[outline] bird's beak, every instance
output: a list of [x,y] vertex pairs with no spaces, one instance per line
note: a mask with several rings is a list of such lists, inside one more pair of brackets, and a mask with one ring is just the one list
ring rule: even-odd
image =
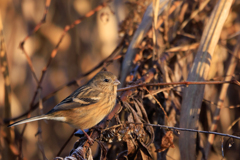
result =
[[114,85],[118,85],[121,84],[119,80],[117,78],[113,83]]

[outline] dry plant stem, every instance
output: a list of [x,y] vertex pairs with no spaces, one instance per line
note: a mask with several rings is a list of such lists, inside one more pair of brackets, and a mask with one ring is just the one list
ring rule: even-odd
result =
[[[213,120],[210,130],[211,131],[216,131],[218,122],[220,118],[219,116],[221,108],[225,107],[224,106],[224,101],[227,94],[227,89],[228,91],[229,84],[225,83],[227,84],[223,84],[222,87],[219,98],[217,103],[217,107],[214,113]],[[233,56],[231,56],[231,58],[228,69],[226,75],[230,75],[234,74],[235,69],[237,64],[237,60],[236,58],[239,52],[240,44],[240,35],[238,38],[237,46],[235,47]],[[208,142],[206,147],[205,150],[206,157],[208,157],[208,155],[210,148],[213,143],[215,135],[209,135],[208,138]],[[225,76],[225,81],[228,81],[232,79],[232,77],[231,76],[227,76],[226,78]]]
[[[228,15],[232,2],[232,0],[219,0],[215,7],[207,24],[204,30],[200,43],[199,48],[192,67],[187,79],[187,81],[204,81],[207,77],[213,54],[216,45],[219,39],[220,34],[224,23]],[[199,115],[204,91],[204,85],[191,85],[184,90],[183,97],[182,105],[181,109],[180,126],[182,128],[196,129],[198,126]],[[196,133],[190,132],[186,132],[180,135],[179,143],[180,147],[181,159],[188,160],[192,160],[196,159]]]
[[[1,13],[0,14],[0,63],[1,71],[3,75],[4,85],[4,104],[3,113],[1,113],[1,117],[5,116],[5,118],[10,118],[11,116],[11,90],[10,81],[8,64],[7,59],[7,55],[6,46],[3,35],[3,28],[2,24]],[[14,146],[13,144],[14,134],[11,133],[11,129],[5,126],[2,127],[0,127],[0,133],[6,133],[6,135],[5,139],[6,139],[10,140],[8,142],[5,140],[0,142],[0,152],[2,152],[2,156],[0,156],[3,159],[14,159],[17,157],[13,154],[19,154],[15,152],[14,151],[14,150],[9,147]]]
[[197,48],[199,45],[198,41],[197,43],[195,43],[187,45],[174,47],[167,50],[164,52],[179,52],[193,50],[197,49]]
[[43,14],[42,20],[38,23],[30,34],[26,36],[22,42],[20,44],[20,48],[23,49],[24,49],[24,44],[27,39],[33,34],[37,31],[38,31],[42,24],[46,22],[46,18],[49,8],[51,1],[52,0],[46,0],[45,5],[44,16]]
[[228,128],[227,131],[231,130],[234,125],[238,122],[240,121],[240,117],[233,122],[232,123]]
[[157,22],[158,16],[159,4],[159,0],[153,0],[153,19],[152,24],[153,28],[152,26],[153,38],[153,47],[154,45],[153,51],[153,55],[152,57],[154,61],[156,56],[157,54],[158,56],[158,51],[157,38],[157,34],[158,36],[157,31],[158,33],[157,28]]
[[163,38],[165,41],[167,46],[169,46],[169,14],[170,16],[169,11],[173,0],[169,0],[168,7],[167,5],[166,9],[163,14],[163,17],[165,17],[164,20],[164,33]]
[[173,11],[175,11],[177,7],[178,7],[184,2],[180,1],[175,1],[169,10],[167,15],[165,16],[164,16],[159,17],[156,28],[159,28],[167,17],[165,17],[168,16],[173,13]]
[[190,20],[192,20],[197,14],[198,16],[198,13],[202,11],[209,2],[211,0],[205,0],[201,2],[199,2],[200,4],[199,8],[191,13],[191,15],[189,19],[185,20],[182,24],[180,28],[180,29],[179,33],[180,32],[183,30]]
[[[130,44],[125,55],[124,62],[123,60],[121,75],[121,80],[120,78],[121,83],[120,87],[123,87],[125,84],[125,80],[131,68],[132,63],[136,53],[137,53],[137,48],[149,30],[152,24],[153,14],[152,16],[153,9],[152,2],[147,8],[144,15],[142,20],[141,23],[138,28],[135,32],[132,39]],[[160,2],[160,8],[158,14],[158,15],[161,14],[167,5],[169,1],[170,0],[159,0]]]

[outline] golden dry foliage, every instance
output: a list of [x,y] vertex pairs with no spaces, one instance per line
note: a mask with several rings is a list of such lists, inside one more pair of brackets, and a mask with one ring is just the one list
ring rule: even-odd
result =
[[[0,159],[78,159],[182,159],[186,160],[203,159],[240,159],[239,149],[240,145],[239,123],[240,89],[239,65],[240,23],[239,2],[230,0],[184,0],[154,0],[98,1],[76,0],[14,1],[0,0],[0,9],[3,27],[0,26],[0,62],[1,67],[0,86]],[[11,128],[5,127],[11,122],[47,112],[79,86],[83,85],[100,70],[107,70],[116,74],[121,81],[121,86],[118,90],[118,100],[115,107],[105,120],[89,131],[89,135],[96,141],[91,147],[84,135],[65,124],[58,122],[46,121],[35,122]]]

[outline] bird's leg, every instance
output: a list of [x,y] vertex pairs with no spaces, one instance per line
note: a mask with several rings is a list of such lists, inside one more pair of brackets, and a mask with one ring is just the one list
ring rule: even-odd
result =
[[94,141],[84,130],[82,130],[85,135],[89,141],[90,145],[93,145]]

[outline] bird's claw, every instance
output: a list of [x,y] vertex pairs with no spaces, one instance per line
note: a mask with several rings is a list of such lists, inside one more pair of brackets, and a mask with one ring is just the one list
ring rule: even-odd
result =
[[89,136],[87,136],[88,141],[91,147],[94,143],[94,140]]

